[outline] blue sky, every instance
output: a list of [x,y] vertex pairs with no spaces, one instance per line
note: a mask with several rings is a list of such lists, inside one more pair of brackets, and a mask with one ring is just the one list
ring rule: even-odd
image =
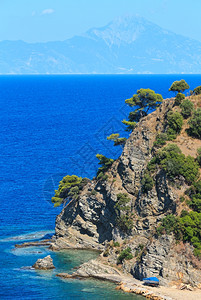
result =
[[27,42],[42,42],[58,40],[63,40],[82,33],[92,27],[100,27],[105,25],[111,21],[116,17],[128,14],[138,14],[164,28],[172,31],[201,41],[201,20],[200,16],[201,8],[201,0],[110,0],[0,0],[0,40],[23,40]]

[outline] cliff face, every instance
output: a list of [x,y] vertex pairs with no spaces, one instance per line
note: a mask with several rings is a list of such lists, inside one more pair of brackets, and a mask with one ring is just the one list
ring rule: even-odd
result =
[[[189,246],[182,250],[178,248],[173,236],[163,236],[158,238],[154,235],[159,222],[165,215],[177,212],[177,203],[179,196],[175,188],[170,185],[163,170],[157,173],[154,186],[152,190],[146,193],[142,193],[141,188],[141,181],[148,163],[152,157],[152,148],[157,134],[165,129],[166,124],[165,120],[168,112],[173,109],[174,100],[167,98],[156,111],[144,118],[139,122],[127,141],[122,154],[119,159],[115,161],[107,173],[108,177],[107,181],[101,181],[93,180],[84,187],[78,200],[72,200],[62,211],[56,220],[55,238],[55,242],[52,248],[55,250],[66,248],[89,248],[103,250],[107,249],[108,245],[108,241],[114,240],[119,242],[123,248],[130,247],[134,256],[140,245],[144,245],[145,252],[142,251],[140,258],[123,262],[123,270],[130,273],[140,279],[147,276],[158,276],[163,282],[181,279],[185,282],[190,282],[194,284],[201,282],[201,276],[199,270],[195,268],[188,258],[191,254],[192,250]],[[119,193],[124,193],[128,194],[131,200],[130,205],[132,213],[133,227],[128,233],[122,232],[116,225],[116,215],[114,207]],[[117,255],[114,249],[108,249],[108,263],[116,263]]]

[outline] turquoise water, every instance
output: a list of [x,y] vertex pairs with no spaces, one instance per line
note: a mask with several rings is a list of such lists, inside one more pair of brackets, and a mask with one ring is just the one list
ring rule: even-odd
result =
[[[1,274],[5,276],[0,277],[1,283],[4,283],[0,290],[0,299],[115,299],[142,299],[142,297],[127,294],[123,292],[115,290],[115,285],[109,282],[90,279],[91,280],[84,280],[72,279],[64,280],[56,277],[56,274],[62,272],[67,272],[71,273],[81,264],[97,257],[98,252],[81,250],[68,250],[56,252],[52,252],[46,247],[37,247],[17,248],[13,247],[13,242],[18,243],[23,241],[27,241],[31,238],[38,238],[51,233],[43,231],[22,236],[4,239],[0,241],[1,251],[1,258],[4,254],[4,265],[1,266]],[[56,269],[48,271],[37,271],[30,268],[38,258],[44,257],[50,254],[54,262]],[[6,276],[9,273],[9,276]]]
[[50,200],[62,177],[68,174],[74,174],[91,178],[95,175],[98,165],[95,155],[101,153],[112,158],[117,158],[122,150],[105,139],[110,133],[119,132],[123,136],[129,135],[124,130],[121,120],[127,117],[130,110],[124,103],[125,99],[130,97],[140,88],[150,88],[162,94],[164,98],[174,96],[168,90],[173,80],[185,79],[192,89],[201,84],[201,75],[135,75],[77,76],[0,76],[0,204],[0,299],[122,299],[127,298],[138,299],[133,296],[115,291],[113,284],[94,280],[82,281],[75,280],[67,282],[55,277],[56,272],[65,271],[72,271],[72,268],[93,257],[97,253],[73,251],[51,253],[57,270],[46,272],[37,272],[23,267],[31,266],[37,259],[45,256],[51,252],[46,248],[36,248],[14,249],[15,243],[30,239],[40,238],[54,231],[55,217],[62,210],[53,208]]

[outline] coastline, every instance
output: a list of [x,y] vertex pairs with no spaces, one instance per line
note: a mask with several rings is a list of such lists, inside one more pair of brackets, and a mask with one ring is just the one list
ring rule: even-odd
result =
[[[195,300],[201,300],[201,289],[194,289],[187,285],[182,284],[181,282],[177,282],[172,286],[166,286],[152,287],[143,285],[142,281],[135,279],[132,275],[126,274],[121,271],[115,267],[108,264],[105,260],[102,255],[99,255],[97,259],[91,260],[79,266],[76,271],[71,274],[69,273],[59,273],[55,275],[60,278],[65,280],[72,279],[91,279],[89,278],[97,279],[103,281],[107,281],[112,282],[116,284],[116,290],[121,290],[127,293],[131,293],[142,296],[148,299],[155,300]],[[16,248],[24,248],[34,246],[32,245],[43,246],[46,242],[45,240],[39,242],[37,241],[33,242],[29,242],[21,244],[15,245]],[[52,250],[50,245],[51,243],[49,239],[46,245],[52,252],[57,252],[57,250]],[[68,247],[69,250],[76,249]],[[97,252],[96,248],[92,250]],[[80,248],[80,251],[85,250]]]
[[[178,285],[164,287],[166,286],[152,287],[143,285],[142,281],[138,280],[127,274],[124,274],[115,268],[105,264],[100,255],[99,258],[95,260],[92,260],[82,265],[72,274],[64,273],[57,274],[56,276],[66,280],[71,279],[81,279],[92,278],[101,280],[110,281],[117,284],[116,290],[121,290],[128,293],[132,293],[146,297],[147,299],[156,300],[189,300],[193,299],[200,300],[201,298],[201,291],[198,289],[187,290],[183,288],[191,288],[182,284]],[[181,286],[183,289],[181,290]]]

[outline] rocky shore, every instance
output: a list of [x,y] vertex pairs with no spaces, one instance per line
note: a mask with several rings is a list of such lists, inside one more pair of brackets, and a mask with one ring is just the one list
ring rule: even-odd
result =
[[189,286],[185,286],[180,283],[172,287],[166,287],[162,286],[158,287],[149,287],[143,285],[142,281],[137,280],[130,275],[123,273],[116,268],[111,266],[105,265],[103,260],[99,256],[99,259],[90,261],[80,266],[76,271],[71,274],[65,273],[60,273],[56,275],[64,280],[72,279],[93,278],[103,280],[107,280],[116,283],[117,285],[116,289],[122,290],[125,292],[133,293],[138,295],[142,295],[148,299],[157,300],[201,300],[201,294],[199,289],[193,289]]
[[22,248],[38,246],[50,246],[52,245],[54,241],[51,239],[46,239],[39,241],[35,241],[27,242],[19,244],[15,244],[15,248]]

